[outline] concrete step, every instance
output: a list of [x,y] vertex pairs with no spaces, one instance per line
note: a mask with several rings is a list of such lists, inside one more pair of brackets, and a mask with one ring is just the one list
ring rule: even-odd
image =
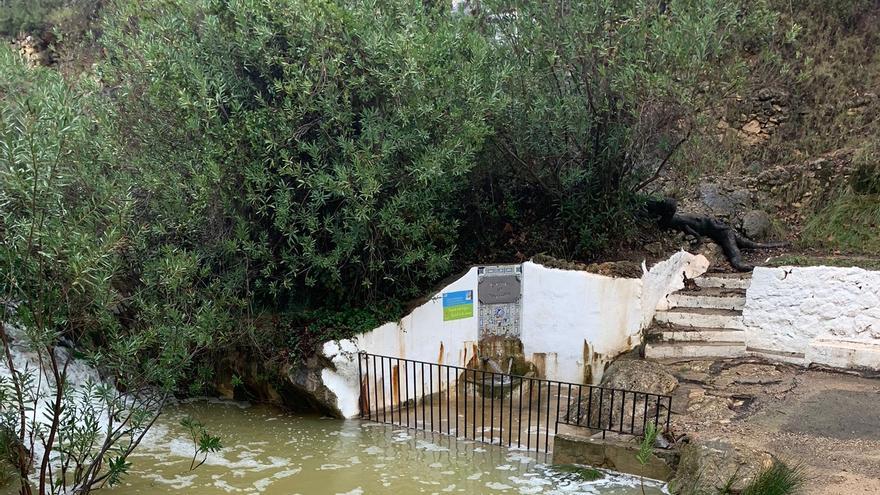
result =
[[645,356],[649,359],[678,359],[701,358],[713,357],[718,358],[725,358],[740,357],[746,355],[746,345],[742,342],[689,342],[671,341],[673,342],[647,343],[645,350]]
[[784,362],[801,366],[805,365],[805,353],[780,351],[776,350],[751,347],[747,347],[747,353],[749,356],[758,357],[766,360]]
[[650,330],[649,333],[657,343],[673,341],[684,342],[728,342],[745,343],[746,336],[746,332],[738,329],[722,328],[702,328],[669,326],[667,327],[655,327]]
[[674,307],[668,310],[658,311],[655,315],[655,322],[671,324],[680,327],[713,328],[745,330],[741,311],[735,310],[704,308],[690,308]]
[[751,273],[705,273],[694,280],[699,287],[710,288],[743,289],[747,289],[751,280]]
[[745,290],[741,289],[706,288],[699,291],[679,291],[669,295],[667,299],[671,306],[691,308],[704,308],[723,309],[742,310],[746,301]]

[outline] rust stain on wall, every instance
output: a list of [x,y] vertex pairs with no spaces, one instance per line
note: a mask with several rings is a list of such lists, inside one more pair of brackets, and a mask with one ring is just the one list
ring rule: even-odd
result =
[[583,351],[583,384],[593,384],[594,374],[594,370],[597,365],[601,365],[603,362],[603,358],[602,354],[592,351],[591,347],[588,341],[584,340]]
[[535,367],[537,374],[538,378],[545,378],[546,376],[547,357],[546,353],[532,353],[532,363]]
[[360,403],[361,411],[369,411],[370,407],[369,394],[367,394],[367,377],[361,377],[360,386]]
[[439,364],[444,364],[444,356],[445,352],[444,351],[444,345],[442,341],[440,343],[439,350],[439,354],[437,362]]

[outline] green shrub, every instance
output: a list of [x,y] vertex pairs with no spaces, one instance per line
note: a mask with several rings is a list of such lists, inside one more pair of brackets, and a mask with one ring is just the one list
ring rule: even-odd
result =
[[62,5],[63,0],[0,0],[0,35],[11,36],[16,36],[22,33],[43,30],[48,24],[48,19],[53,10]]
[[117,90],[117,137],[130,151],[129,160],[137,171],[141,219],[151,239],[145,250],[164,245],[195,248],[206,277],[224,281],[225,287],[273,310],[294,306],[318,307],[354,301],[360,306],[384,297],[409,297],[448,272],[457,243],[462,191],[469,187],[467,176],[490,129],[485,120],[497,101],[490,77],[491,51],[470,17],[457,15],[444,7],[433,10],[414,0],[388,0],[240,2],[158,0],[118,3],[102,39],[109,53],[101,77]]
[[880,250],[880,194],[860,194],[847,190],[811,217],[804,228],[802,243],[806,246],[840,250],[853,253],[877,254]]
[[742,491],[742,495],[793,495],[800,492],[805,482],[805,474],[803,469],[797,465],[793,467],[783,462],[776,461],[769,467],[761,471]]
[[584,1],[567,2],[479,1],[479,14],[488,37],[494,40],[499,69],[505,105],[491,120],[496,131],[476,178],[481,187],[475,202],[481,227],[468,230],[496,235],[503,229],[517,231],[524,238],[511,241],[561,257],[588,258],[617,245],[634,233],[633,214],[639,203],[639,194],[689,135],[692,116],[711,103],[721,89],[735,87],[746,74],[740,56],[745,42],[759,42],[771,30],[774,17],[762,2],[696,1],[646,2],[610,0]]

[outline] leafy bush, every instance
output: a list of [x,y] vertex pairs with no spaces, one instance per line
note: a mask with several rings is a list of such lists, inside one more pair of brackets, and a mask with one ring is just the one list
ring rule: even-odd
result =
[[638,194],[690,133],[690,117],[741,82],[745,69],[740,59],[744,43],[759,41],[770,31],[774,17],[762,2],[692,1],[649,2],[608,0],[567,2],[481,1],[479,10],[487,35],[495,40],[496,60],[508,62],[501,73],[505,100],[502,109],[492,117],[496,132],[491,153],[481,168],[482,193],[478,200],[489,202],[480,221],[496,222],[483,229],[495,233],[508,223],[538,245],[559,256],[583,258],[610,247],[631,234],[633,210],[638,204]]
[[[178,251],[137,260],[130,258],[131,246],[139,244],[140,230],[133,222],[134,201],[127,174],[123,173],[114,147],[95,137],[100,105],[96,105],[96,88],[85,81],[74,89],[54,70],[26,67],[18,55],[0,47],[0,291],[0,335],[4,373],[0,383],[0,429],[11,434],[22,493],[87,493],[95,487],[118,480],[128,468],[127,460],[184,376],[195,354],[210,344],[220,316],[227,314],[227,308],[215,309],[217,301],[183,296],[195,293]],[[73,382],[70,370],[83,357],[115,379],[114,383]],[[38,363],[23,367],[12,355],[23,347],[33,352]],[[131,287],[131,272],[149,281],[145,288]],[[132,319],[132,303],[141,318]]]
[[426,9],[421,1],[395,0],[227,2],[173,0],[122,3],[106,28],[104,42],[109,52],[102,76],[108,84],[117,87],[118,136],[132,152],[129,159],[138,167],[142,222],[149,227],[150,246],[175,245],[197,249],[206,276],[224,279],[230,291],[252,295],[263,307],[321,306],[354,300],[361,304],[387,296],[408,296],[448,272],[457,241],[460,197],[478,150],[490,130],[485,120],[495,101],[487,67],[492,63],[487,42],[474,30],[471,20],[442,8]]
[[0,35],[15,36],[21,33],[40,30],[46,27],[49,15],[62,4],[64,0],[0,0]]

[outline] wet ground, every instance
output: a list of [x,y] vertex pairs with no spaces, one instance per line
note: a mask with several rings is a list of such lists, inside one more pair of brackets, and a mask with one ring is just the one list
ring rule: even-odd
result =
[[792,464],[800,464],[806,469],[809,480],[806,492],[811,495],[843,495],[880,494],[880,379],[820,370],[810,370],[778,364],[770,364],[750,359],[665,363],[682,382],[673,400],[675,430],[704,438],[717,439],[768,452]]

